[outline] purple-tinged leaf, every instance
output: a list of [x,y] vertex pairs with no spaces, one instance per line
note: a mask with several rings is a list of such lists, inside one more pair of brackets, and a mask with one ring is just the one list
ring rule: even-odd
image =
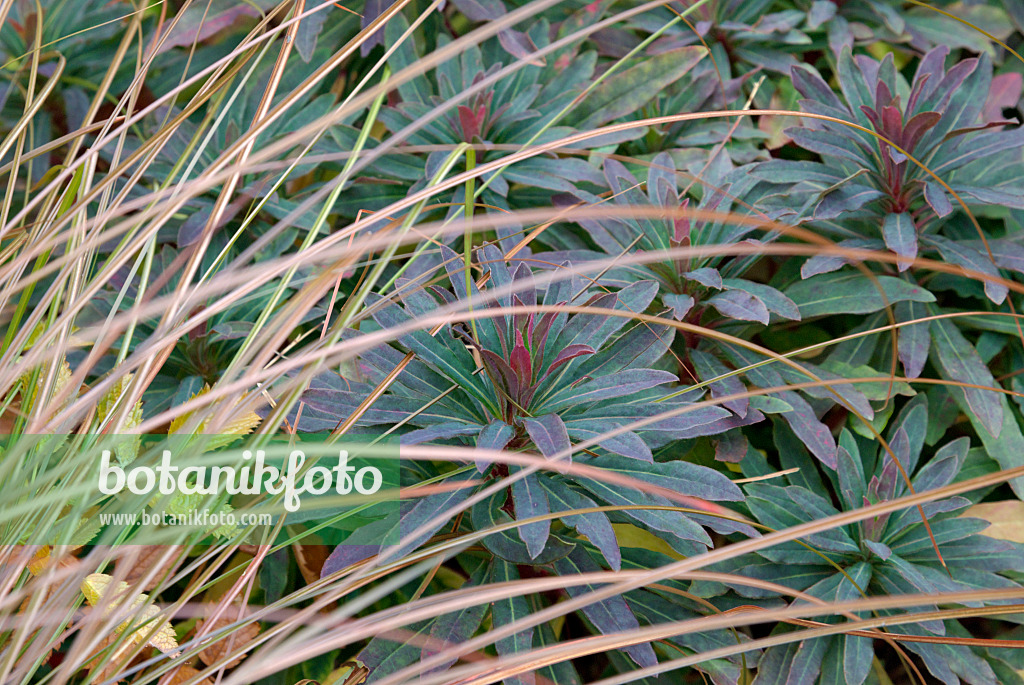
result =
[[1007,108],[1011,109],[1015,108],[1021,99],[1022,89],[1024,89],[1024,78],[1020,73],[1010,72],[993,76],[990,89],[981,117],[983,122],[990,122],[1003,119],[1002,110]]
[[[621,552],[615,532],[607,515],[602,511],[562,516],[562,522],[574,528],[599,549],[614,571],[621,570]],[[572,511],[595,507],[595,502],[559,481],[552,479],[545,479],[541,482],[548,493],[549,503],[555,511]]]
[[814,219],[819,220],[835,219],[845,213],[859,210],[872,201],[884,196],[881,192],[871,187],[855,183],[847,183],[823,196],[814,211]]
[[[833,272],[852,262],[845,257],[838,255],[817,255],[809,258],[801,268],[801,277],[805,279],[820,274]],[[880,250],[884,248],[882,241],[867,239],[849,239],[838,242],[837,246],[845,248],[861,250]]]
[[521,398],[523,388],[519,380],[518,374],[499,356],[489,350],[484,349],[480,351],[482,361],[485,365],[490,366],[493,372],[497,372],[496,375],[504,379],[506,384],[509,395],[517,400]]
[[998,438],[1003,424],[1002,396],[997,392],[985,389],[985,387],[996,388],[994,378],[974,347],[960,332],[954,323],[948,320],[936,320],[931,322],[932,342],[938,364],[943,371],[943,375],[951,380],[983,386],[982,388],[950,388],[951,392],[962,394],[975,417],[979,419],[991,436]]
[[476,22],[483,22],[495,20],[506,14],[507,10],[501,0],[451,0],[454,6],[471,21]]
[[716,470],[684,461],[656,462],[651,463],[615,456],[588,457],[587,463],[593,466],[669,489],[680,494],[715,501],[742,501],[742,493],[734,483]]
[[970,443],[970,439],[966,437],[961,437],[945,445],[937,451],[933,458],[927,462],[913,478],[912,481],[916,491],[921,492],[946,486],[954,480],[959,473],[967,454]]
[[[997,266],[1024,274],[1024,246],[1010,240],[994,239],[988,239],[988,248],[991,252]],[[971,248],[983,255],[987,255],[985,244],[979,240],[960,241],[961,244]]]
[[851,454],[843,445],[845,440],[849,446],[855,446],[854,442],[849,439],[850,433],[844,429],[844,433],[840,438],[840,445],[837,450],[837,475],[840,485],[840,493],[848,511],[860,507],[865,495],[864,482],[865,477],[862,460],[859,454]]
[[[813,70],[808,65],[801,65],[794,68],[791,73],[793,84],[799,93],[810,100],[828,105],[832,108],[841,111],[846,109],[831,87]],[[830,2],[815,2],[815,6],[824,5],[831,5],[833,14],[836,6]]]
[[495,556],[515,564],[546,564],[558,558],[564,557],[575,545],[573,541],[556,534],[549,535],[547,542],[539,555],[533,556],[516,531],[511,517],[502,507],[506,504],[507,494],[503,491],[473,505],[469,516],[476,531],[481,531],[493,528],[500,528],[489,533],[481,542]]
[[[639,630],[639,623],[625,599],[619,594],[587,604],[581,611],[600,633],[605,634],[626,633]],[[569,577],[580,574],[597,572],[601,569],[582,548],[576,547],[569,555],[554,562],[555,569],[561,575]],[[653,667],[658,663],[656,654],[649,642],[622,648],[640,667]],[[566,588],[566,592],[574,599],[585,596],[594,591],[597,587],[586,585],[573,585]]]
[[605,432],[618,427],[607,422],[583,419],[574,421],[567,425],[568,432],[571,438],[577,441],[590,440],[595,440],[600,447],[620,455],[653,463],[653,455],[650,449],[640,436],[633,432],[628,432],[608,437],[602,437]]
[[[1000,272],[987,255],[964,244],[946,239],[936,235],[928,236],[928,241],[937,248],[945,261],[955,264],[969,270],[997,278],[1001,278]],[[989,280],[984,280],[985,294],[997,305],[1004,301],[1009,292],[1009,288],[1004,284]],[[979,278],[974,275],[970,278]]]
[[932,180],[925,182],[924,191],[924,196],[926,201],[939,218],[944,217],[950,214],[954,210],[946,191],[937,183]]
[[[898,345],[899,357],[908,378],[915,378],[919,377],[927,360],[931,341],[931,333],[928,322],[905,325],[900,328],[898,334]],[[927,313],[923,304],[911,301],[896,303],[895,313],[898,321],[903,322],[912,321],[926,317]]]
[[240,3],[229,0],[214,0],[210,3],[189,5],[174,22],[170,31],[159,44],[159,53],[165,52],[176,47],[189,47],[196,43],[200,43],[231,26],[242,17],[259,17],[259,11],[271,9],[275,3],[271,0],[259,0],[253,4]]
[[[505,448],[515,435],[515,431],[512,427],[500,420],[493,420],[485,426],[482,429],[476,443],[477,448],[491,450],[499,451]],[[488,460],[478,459],[476,463],[479,472],[483,473],[492,462]]]
[[[516,519],[521,520],[544,515],[550,513],[547,496],[536,475],[532,474],[512,483],[512,495],[515,507]],[[550,534],[550,518],[537,522],[521,525],[517,529],[520,538],[526,545],[531,558],[536,559],[544,549]]]
[[[390,4],[388,0],[366,0],[360,23],[360,28],[364,29],[370,26],[377,18],[383,14]],[[384,44],[385,32],[384,27],[381,27],[362,43],[360,47],[360,52],[363,57],[367,56],[374,47]]]
[[458,422],[448,422],[425,428],[414,430],[401,436],[401,445],[416,445],[440,439],[448,439],[460,436],[477,435],[482,428],[478,425],[469,425]]
[[[509,625],[527,617],[531,613],[529,604],[523,595],[513,595],[507,598],[495,600],[492,604],[492,625],[499,626]],[[533,626],[495,641],[495,648],[500,656],[513,656],[530,651],[533,647]],[[519,580],[520,576],[515,566],[499,558],[494,559],[491,579],[492,583],[505,583]],[[535,685],[536,676],[531,672],[521,674],[512,679],[505,679],[506,685]]]
[[800,643],[789,664],[788,673],[785,680],[786,685],[814,685],[821,673],[821,665],[829,642],[825,640],[808,640]]
[[530,56],[537,51],[537,47],[528,34],[518,30],[512,29],[506,29],[498,32],[498,39],[500,44],[508,53],[514,57],[525,60],[530,64],[537,66],[545,66],[544,59]]
[[745,436],[739,431],[731,431],[723,434],[719,439],[714,442],[715,446],[715,460],[730,463],[740,463],[747,454],[749,447],[749,442]]
[[[701,381],[706,382],[729,373],[729,369],[715,357],[705,352],[693,348],[690,352],[690,358]],[[747,389],[737,375],[732,375],[710,383],[712,396],[718,398],[745,392]],[[746,397],[725,401],[723,405],[741,417],[746,416],[750,400]]]
[[629,369],[597,378],[574,387],[567,388],[554,394],[551,398],[545,401],[542,406],[549,411],[625,396],[660,385],[677,381],[677,377],[670,372],[650,369]]
[[727,290],[708,299],[707,303],[715,307],[721,314],[735,319],[758,322],[767,325],[770,318],[768,310],[763,301],[758,297],[750,293],[738,290]]
[[812,407],[796,393],[791,391],[787,391],[779,395],[783,400],[793,406],[793,411],[785,413],[781,415],[786,421],[797,436],[814,456],[834,471],[837,467],[836,454],[837,446],[829,428],[818,419]]
[[[876,276],[875,281],[860,273],[845,273],[841,272],[814,276],[795,283],[786,289],[786,293],[798,306],[803,319],[832,314],[859,314],[872,313],[884,309],[887,303],[891,305],[902,301],[935,302],[935,297],[928,290],[903,280],[889,276]],[[885,297],[878,290],[880,285]]]
[[[425,660],[440,653],[448,648],[457,646],[473,637],[483,621],[488,605],[483,603],[465,607],[456,612],[440,616],[433,621],[429,635],[430,641],[422,648],[421,658]],[[480,586],[486,579],[489,569],[483,565],[462,587]],[[457,658],[451,658],[425,672],[432,674],[446,671],[457,662]]]
[[[808,13],[807,26],[808,30],[814,30],[833,19],[836,14],[837,10],[836,4],[831,0],[814,0]],[[831,92],[831,89],[827,89]]]
[[564,364],[577,357],[595,354],[596,350],[585,344],[572,344],[561,350],[552,362],[547,371],[541,379],[542,380],[546,379],[555,369]]
[[708,52],[701,46],[687,46],[645,58],[637,64],[609,77],[591,91],[588,97],[576,105],[580,128],[595,128],[619,117],[636,111],[693,68]]
[[917,230],[910,212],[905,212],[897,214],[888,213],[885,218],[882,231],[886,246],[902,258],[897,261],[898,271],[903,271],[910,267],[918,253]]
[[568,453],[571,445],[565,424],[558,415],[554,413],[535,418],[527,418],[523,420],[527,431],[534,443],[543,455],[550,458],[560,453]]
[[302,19],[296,31],[295,40],[295,47],[303,61],[308,64],[312,59],[318,38],[328,17],[334,6],[332,0],[327,0],[326,2],[318,3],[316,12]]
[[524,388],[532,385],[533,376],[532,361],[529,352],[525,346],[522,333],[516,329],[514,346],[510,355],[510,366],[515,373],[520,383],[520,387]]
[[686,272],[682,275],[689,280],[695,281],[709,288],[722,290],[723,284],[722,278],[718,270],[710,267],[703,267],[690,271]]
[[834,55],[840,55],[846,50],[853,48],[854,38],[849,23],[843,16],[840,15],[833,18],[828,25],[828,39],[829,47]]
[[683,320],[694,304],[694,299],[690,295],[669,293],[662,296],[662,302],[673,310],[673,318],[679,321]]
[[[471,488],[462,487],[420,498],[404,512],[397,523],[384,518],[357,529],[333,551],[326,561],[321,572],[321,579],[377,554],[382,550],[382,543],[390,543],[382,551],[390,558],[398,558],[415,550],[432,537],[451,518],[454,507],[469,496]],[[476,476],[471,471],[448,478],[447,483],[458,483]],[[429,521],[430,525],[415,537],[407,536]],[[392,537],[396,538],[397,544],[389,542]]]
[[[634,404],[621,404],[590,409],[580,417],[568,417],[565,424],[574,428],[578,426],[586,430],[597,430],[603,427],[620,426],[645,418],[652,418],[668,411],[691,406],[685,403],[667,402],[655,404],[649,402]],[[729,411],[720,407],[708,406],[692,409],[685,413],[657,420],[638,429],[644,432],[660,432],[676,438],[696,437],[702,435],[720,432],[716,430],[707,431],[709,426],[714,426],[723,419],[733,418]]]
[[738,290],[752,294],[763,302],[769,311],[789,320],[800,320],[800,311],[793,301],[775,288],[764,284],[741,279],[724,279],[723,284],[726,288]]
[[[806,362],[801,365],[822,380],[836,382],[832,387],[824,386],[807,388],[801,391],[812,397],[829,400],[842,405],[860,414],[869,420],[874,419],[874,411],[866,396],[852,384],[842,382],[844,377]],[[794,383],[805,382],[811,379],[809,375],[788,367],[780,367],[779,371],[786,380]]]

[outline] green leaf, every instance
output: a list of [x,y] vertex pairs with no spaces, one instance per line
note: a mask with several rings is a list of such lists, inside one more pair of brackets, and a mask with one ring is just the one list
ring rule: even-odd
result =
[[[629,606],[621,595],[614,596],[590,603],[583,608],[582,612],[598,631],[604,634],[613,634],[639,630],[639,623]],[[582,548],[576,548],[566,557],[555,562],[555,568],[558,573],[565,576],[572,576],[601,570]],[[657,665],[657,658],[649,642],[622,648],[642,668]],[[574,585],[566,588],[566,592],[573,598],[584,596],[596,590],[596,586],[586,585]]]
[[888,213],[885,218],[882,231],[886,246],[902,258],[897,262],[899,271],[904,271],[910,267],[918,252],[918,246],[916,228],[910,212],[903,212],[898,214]]
[[[567,525],[573,527],[601,551],[611,568],[617,571],[621,569],[621,553],[615,532],[607,515],[603,512],[593,512],[564,516],[560,520]],[[546,478],[541,481],[548,494],[550,503],[556,511],[577,510],[596,506],[595,502],[566,485],[552,478]]]
[[[978,354],[974,347],[962,334],[952,321],[940,319],[931,322],[932,342],[942,376],[950,380],[996,388],[993,376]],[[957,388],[950,389],[954,396],[963,399],[967,406],[967,413],[973,418],[979,420],[989,434],[994,438],[999,437],[1003,422],[1002,394],[980,388]]]
[[[483,545],[494,555],[513,564],[539,565],[549,563],[568,554],[576,544],[557,535],[550,535],[542,551],[537,555],[532,555],[515,530],[507,529],[491,533],[482,540]],[[474,505],[471,510],[471,518],[474,529],[481,532],[499,525],[509,524],[513,519],[500,507],[504,504],[507,494],[503,491]]]
[[524,419],[524,424],[530,437],[543,455],[550,458],[560,453],[567,452],[571,446],[565,424],[557,414],[548,414],[540,417]]
[[861,273],[850,273],[839,272],[818,275],[795,283],[787,289],[785,294],[797,304],[803,319],[833,314],[864,314],[879,311],[885,308],[887,302],[891,305],[901,301],[934,302],[936,298],[930,292],[912,283],[891,276],[877,276],[877,284]]
[[[517,521],[543,515],[550,513],[547,496],[536,474],[532,474],[512,483],[512,495],[514,502]],[[543,550],[548,539],[550,530],[550,518],[537,522],[519,526],[517,530],[520,537],[526,545],[532,558],[536,558]]]
[[687,46],[645,58],[641,63],[615,74],[593,89],[587,98],[577,105],[577,113],[581,120],[578,128],[585,129],[598,127],[614,119],[634,112],[688,72],[704,57],[707,51],[700,46]]
[[[492,626],[506,626],[526,617],[530,614],[529,604],[522,595],[514,595],[510,597],[496,600],[492,604]],[[534,629],[531,627],[495,641],[495,648],[500,656],[512,656],[529,651],[532,648]],[[520,578],[517,567],[499,558],[493,561],[491,581],[495,584],[519,580]],[[537,681],[531,672],[516,678],[505,680],[506,685],[531,685]]]

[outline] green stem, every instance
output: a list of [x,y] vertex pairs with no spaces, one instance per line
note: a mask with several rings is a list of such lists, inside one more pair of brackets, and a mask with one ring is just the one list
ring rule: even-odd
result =
[[[472,222],[475,205],[475,177],[471,176],[466,180],[465,196],[464,268],[465,288],[467,300],[468,312],[472,313],[472,304],[471,300],[472,288],[471,260],[472,254]],[[476,166],[476,158],[475,149],[471,146],[466,148],[466,171],[471,172]],[[474,339],[479,341],[475,319],[470,320]]]

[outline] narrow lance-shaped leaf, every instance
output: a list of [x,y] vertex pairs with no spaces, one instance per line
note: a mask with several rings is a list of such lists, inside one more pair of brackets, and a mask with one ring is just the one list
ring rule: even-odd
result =
[[[514,595],[504,599],[498,599],[492,603],[492,625],[497,626],[509,625],[528,616],[531,608],[523,595]],[[532,648],[534,628],[530,627],[495,641],[495,648],[500,656],[513,656],[527,652]],[[493,563],[491,580],[495,583],[510,582],[521,579],[515,566],[497,557]],[[505,680],[506,685],[532,685],[537,681],[533,673],[525,673],[515,678]]]
[[973,345],[967,341],[952,321],[940,319],[931,322],[932,342],[938,363],[945,377],[956,381],[983,386],[979,388],[951,388],[952,392],[962,394],[974,415],[978,418],[993,437],[999,436],[1003,420],[1003,413],[1000,393],[985,388],[995,388],[993,376],[978,354]]
[[[512,495],[514,502],[517,521],[544,515],[550,513],[547,496],[536,474],[531,474],[512,483]],[[549,536],[550,528],[550,518],[539,521],[518,526],[518,534],[525,544],[532,558],[536,558],[543,550]]]
[[[898,345],[899,357],[908,378],[915,378],[919,377],[927,360],[931,339],[931,333],[928,322],[905,325],[899,329],[898,338]],[[923,304],[911,301],[907,301],[896,304],[896,317],[899,322],[912,321],[926,317],[927,312]]]
[[[786,290],[786,295],[796,303],[803,318],[835,314],[860,314],[876,312],[899,301],[933,302],[936,298],[925,289],[897,278],[888,276],[877,276],[873,280],[860,273],[839,272],[814,276],[795,283]],[[884,294],[879,292],[879,286]]]
[[[582,609],[583,613],[600,633],[611,634],[639,630],[639,623],[632,611],[621,595],[615,595],[611,597],[590,603]],[[566,557],[554,562],[556,571],[561,575],[569,576],[601,570],[584,550],[577,547]],[[657,658],[653,649],[649,643],[643,643],[622,648],[639,666],[650,667],[657,664]],[[597,589],[593,586],[569,586],[565,591],[573,598],[584,596]]]
[[897,262],[899,271],[904,271],[911,266],[913,261],[917,257],[918,247],[916,228],[912,216],[908,211],[897,214],[890,213],[886,215],[883,225],[883,237],[887,247],[901,257]]
[[715,295],[707,300],[707,303],[715,307],[719,312],[728,317],[748,321],[755,321],[767,325],[770,317],[764,302],[758,297],[748,292],[731,289]]
[[531,438],[543,455],[550,458],[560,453],[567,453],[571,446],[566,427],[561,418],[556,414],[547,414],[541,417],[524,419],[524,424]]
[[[505,448],[514,436],[515,432],[512,427],[500,420],[494,420],[484,426],[477,439],[477,448],[497,451]],[[492,461],[477,458],[476,462],[478,471],[483,473]]]
[[[567,525],[574,527],[580,534],[584,535],[601,551],[611,568],[617,571],[621,569],[621,552],[615,532],[607,515],[601,511],[564,516],[561,520]],[[549,503],[556,511],[578,510],[597,506],[594,501],[555,479],[545,479],[541,482],[548,493]]]
[[579,126],[583,129],[598,127],[618,117],[634,112],[660,93],[668,86],[678,80],[698,63],[707,52],[703,47],[691,46],[672,50],[648,57],[638,64],[611,76],[593,90],[587,99],[577,106],[579,116],[583,119]]

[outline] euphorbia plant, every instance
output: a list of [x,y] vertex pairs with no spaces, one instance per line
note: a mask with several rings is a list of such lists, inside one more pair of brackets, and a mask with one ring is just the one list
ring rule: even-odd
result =
[[[793,84],[806,99],[800,102],[804,112],[836,119],[807,118],[787,132],[795,144],[819,155],[822,161],[774,160],[757,165],[749,173],[781,187],[773,205],[794,211],[799,221],[810,221],[850,247],[888,249],[900,256],[899,268],[904,271],[920,252],[928,251],[955,265],[996,274],[979,235],[964,234],[951,219],[959,204],[941,180],[976,213],[1001,206],[1024,208],[1018,185],[1024,169],[1020,149],[1024,144],[1024,129],[1006,127],[1017,122],[1004,120],[996,103],[1004,97],[995,91],[990,60],[984,55],[944,68],[949,48],[938,47],[923,57],[909,85],[896,68],[891,54],[880,62],[845,50],[839,56],[838,73],[841,95],[835,93],[809,65],[792,69]],[[997,244],[992,248],[998,265],[1014,269],[1020,257],[1012,245]],[[844,262],[834,258],[814,258],[803,268],[804,277],[837,268]],[[1004,287],[988,282],[985,291],[998,304],[1007,295]],[[1000,77],[1000,90],[1015,87],[1019,96],[1020,81],[1011,74]]]
[[[927,593],[950,593],[981,588],[1014,588],[1024,572],[1024,545],[980,534],[989,523],[962,514],[973,502],[969,497],[955,496],[808,536],[804,547],[792,541],[728,563],[729,569],[742,576],[771,581],[828,601],[849,601],[872,596]],[[845,429],[840,433],[837,470],[825,472],[827,479],[805,470],[801,476],[790,476],[790,484],[754,483],[745,486],[746,505],[758,521],[776,530],[911,494],[940,488],[992,464],[976,450],[969,453],[970,441],[964,437],[948,441],[925,458],[925,441],[929,426],[929,407],[923,395],[906,403],[886,434],[893,454]],[[798,678],[810,684],[862,685],[868,677],[879,641],[852,635],[839,635],[767,649],[760,658],[758,682],[791,682]],[[910,640],[897,643],[920,658],[927,670],[942,683],[1022,683],[1001,650],[968,647],[953,640],[944,643]],[[954,638],[969,634],[958,621],[925,620],[911,625],[894,625],[885,629],[896,636],[924,634]],[[738,584],[733,588],[742,596],[764,600],[774,593]],[[761,473],[767,464],[756,458],[743,466],[747,474]],[[922,514],[928,517],[930,530],[922,523]]]
[[[478,313],[481,307],[555,307],[554,311],[502,313],[444,325],[433,336],[424,329],[399,336],[400,349],[384,344],[361,354],[354,379],[331,372],[317,376],[304,394],[296,428],[305,431],[333,430],[354,415],[361,430],[399,431],[403,445],[437,442],[497,450],[538,452],[548,458],[568,458],[575,442],[587,441],[590,446],[571,455],[573,460],[706,500],[738,500],[740,490],[717,470],[653,454],[680,439],[714,434],[761,417],[753,408],[742,421],[718,406],[687,408],[687,402],[666,399],[677,376],[657,367],[672,341],[669,326],[627,323],[629,318],[569,310],[589,307],[644,313],[656,295],[655,283],[641,280],[616,292],[594,293],[580,278],[567,278],[540,289],[524,262],[511,268],[498,248],[488,244],[478,252],[489,281],[483,293],[472,283],[473,300],[467,303],[462,259],[449,249],[442,250],[453,291],[399,280],[398,294],[405,307],[379,297],[368,308],[376,324],[385,330],[431,314],[446,303],[461,302]],[[712,543],[703,525],[725,534],[754,531],[741,523],[710,514],[632,509],[616,513],[595,512],[530,523],[484,538],[483,544],[505,576],[516,571],[501,565],[533,566],[543,571],[596,568],[601,561],[618,570],[623,558],[611,522],[625,522],[652,532],[681,554],[697,554]],[[458,520],[457,533],[486,529],[501,523],[602,504],[613,505],[669,505],[664,497],[612,486],[595,479],[569,478],[542,470],[517,479],[509,488],[473,507],[470,516]],[[404,535],[433,520],[426,533],[401,543],[406,553],[429,540],[475,488],[463,488],[403,503],[401,529]],[[326,562],[324,573],[340,570],[378,550],[390,522],[357,530]],[[583,612],[599,631],[619,630],[638,625],[627,605],[615,598]],[[360,402],[407,358],[403,349],[415,354],[375,404],[361,412]],[[446,472],[422,466],[421,476],[465,480],[477,470]],[[647,644],[625,649],[638,664],[652,664],[655,654]],[[506,476],[512,467],[477,460],[477,468],[490,478]],[[655,419],[647,425],[611,436],[604,434],[644,419]],[[573,529],[586,535],[593,547],[584,546]],[[672,410],[683,410],[660,420],[657,415]]]

